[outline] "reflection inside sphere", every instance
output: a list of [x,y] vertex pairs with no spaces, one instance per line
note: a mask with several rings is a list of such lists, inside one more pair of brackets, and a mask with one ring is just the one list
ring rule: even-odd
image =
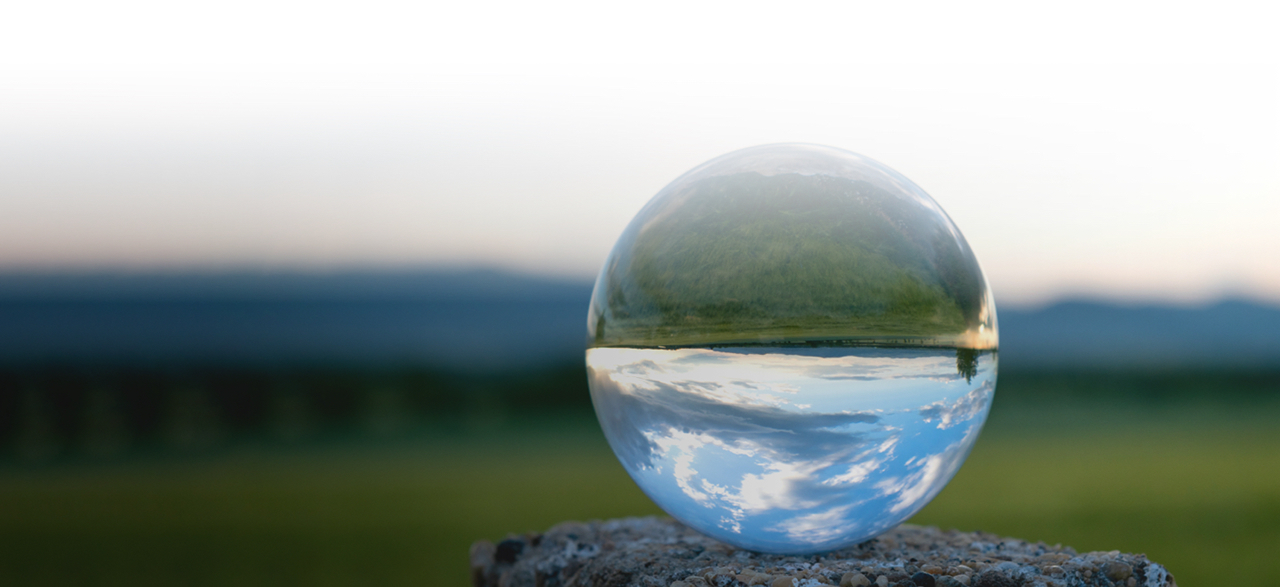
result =
[[772,552],[813,552],[833,549],[873,537],[914,514],[945,486],[968,454],[985,419],[995,387],[995,354],[924,349],[754,348],[681,349],[598,348],[587,351],[592,395],[605,434],[626,469],[650,497],[682,521],[705,534],[753,550]]

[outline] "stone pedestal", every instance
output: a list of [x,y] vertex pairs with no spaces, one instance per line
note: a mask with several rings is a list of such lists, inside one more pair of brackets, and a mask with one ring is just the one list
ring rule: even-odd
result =
[[956,587],[1177,587],[1168,570],[1140,555],[1107,552],[1077,553],[1071,548],[1033,543],[979,532],[967,533],[904,525],[852,548],[808,556],[768,555],[741,550],[703,536],[670,519],[650,517],[581,523],[563,522],[544,533],[510,537],[496,545],[482,540],[471,547],[471,568],[474,587],[824,587]]

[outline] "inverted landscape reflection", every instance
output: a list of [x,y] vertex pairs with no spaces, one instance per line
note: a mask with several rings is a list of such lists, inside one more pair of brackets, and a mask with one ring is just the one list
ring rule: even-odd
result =
[[670,513],[704,534],[753,550],[780,553],[822,552],[861,542],[901,523],[922,508],[943,488],[964,461],[984,423],[994,392],[998,357],[995,352],[931,348],[795,347],[679,348],[596,348],[586,351],[592,398],[605,435],[627,471],[651,498]]

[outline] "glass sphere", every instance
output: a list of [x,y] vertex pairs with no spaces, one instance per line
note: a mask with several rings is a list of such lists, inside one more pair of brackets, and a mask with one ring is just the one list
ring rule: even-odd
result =
[[668,184],[637,214],[613,248],[596,282],[589,310],[587,364],[592,400],[605,436],[626,470],[656,504],[692,528],[739,548],[772,553],[812,553],[854,545],[901,523],[925,506],[955,474],[974,444],[992,402],[997,371],[995,304],[977,261],[959,230],[932,198],[902,175],[864,156],[833,148],[800,143],[746,148],[706,162]]

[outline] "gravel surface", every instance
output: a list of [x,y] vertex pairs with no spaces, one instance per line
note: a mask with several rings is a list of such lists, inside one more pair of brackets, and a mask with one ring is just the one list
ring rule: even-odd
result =
[[543,534],[512,536],[496,544],[482,540],[471,547],[471,568],[474,587],[824,587],[1069,587],[1176,587],[1172,576],[1161,566],[1140,555],[1106,552],[1077,553],[1071,548],[1034,543],[979,532],[968,533],[905,525],[851,548],[810,556],[767,555],[741,550],[698,534],[672,519],[649,517],[559,524]]

